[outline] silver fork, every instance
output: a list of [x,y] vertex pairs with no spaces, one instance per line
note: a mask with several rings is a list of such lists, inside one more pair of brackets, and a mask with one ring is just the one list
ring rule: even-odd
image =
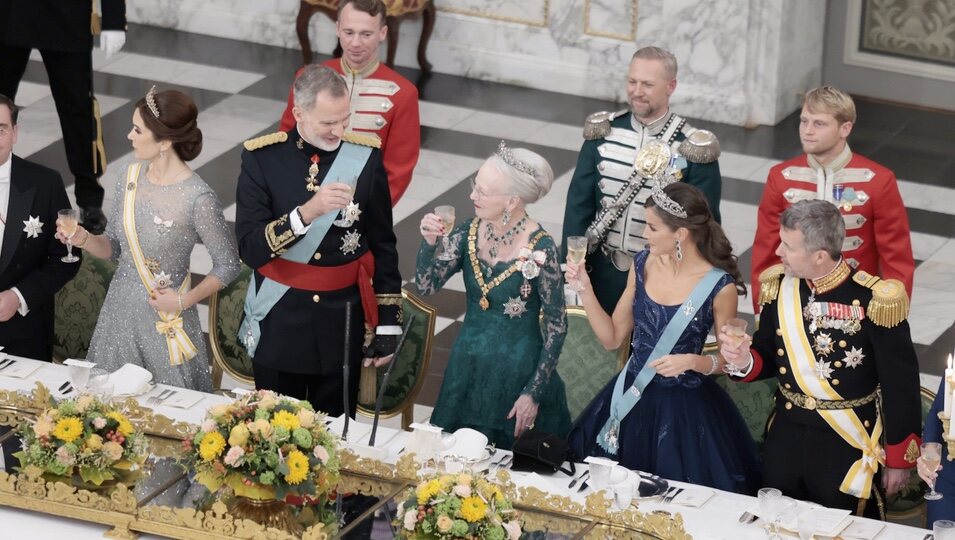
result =
[[167,388],[156,394],[147,399],[147,405],[157,405],[161,403],[161,402],[175,394],[175,391]]
[[684,491],[684,488],[673,487],[664,497],[662,502],[667,503],[671,502],[680,494]]

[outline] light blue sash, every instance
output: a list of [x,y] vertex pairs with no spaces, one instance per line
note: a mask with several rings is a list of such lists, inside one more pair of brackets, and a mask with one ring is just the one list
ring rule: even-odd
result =
[[[244,344],[250,356],[254,356],[261,335],[260,324],[274,306],[284,295],[290,287],[265,277],[257,291],[254,273],[251,277],[244,306],[245,316],[238,333],[239,340]],[[371,153],[372,148],[342,141],[340,150],[325,178],[337,178],[337,182],[347,184],[353,188]],[[305,264],[310,260],[322,242],[333,223],[338,217],[339,211],[326,213],[312,222],[305,236],[285,253],[281,257],[287,260]]]
[[597,437],[597,444],[611,455],[616,455],[619,445],[619,433],[620,423],[629,413],[641,398],[645,389],[656,374],[656,370],[649,365],[655,360],[670,353],[697,311],[698,307],[703,305],[718,281],[727,272],[713,267],[697,284],[687,299],[680,307],[664,329],[662,335],[649,355],[644,365],[637,375],[631,387],[625,391],[624,386],[630,363],[635,362],[632,353],[627,364],[617,377],[612,396],[609,416]]

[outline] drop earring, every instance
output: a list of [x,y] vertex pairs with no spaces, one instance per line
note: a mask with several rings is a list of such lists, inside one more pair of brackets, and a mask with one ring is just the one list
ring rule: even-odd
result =
[[502,225],[506,227],[509,222],[511,217],[511,210],[506,208],[503,213],[502,216]]
[[681,242],[678,238],[676,244],[676,258],[678,261],[682,261],[683,257]]

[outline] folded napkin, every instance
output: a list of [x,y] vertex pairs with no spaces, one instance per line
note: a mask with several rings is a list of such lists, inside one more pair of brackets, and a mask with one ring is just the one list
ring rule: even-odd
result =
[[111,374],[107,377],[113,386],[113,391],[115,395],[138,395],[148,391],[152,380],[152,373],[142,367],[127,363]]
[[446,457],[454,456],[469,461],[477,461],[487,457],[486,447],[488,442],[487,436],[473,429],[467,428],[459,428],[449,439],[451,446],[443,452]]
[[685,506],[695,508],[699,508],[714,496],[715,491],[710,489],[684,488],[684,490],[674,497],[669,503],[670,504]]

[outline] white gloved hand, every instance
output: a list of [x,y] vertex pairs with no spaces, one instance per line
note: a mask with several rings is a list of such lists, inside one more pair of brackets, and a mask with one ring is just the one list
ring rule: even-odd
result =
[[122,49],[126,41],[126,32],[119,30],[102,30],[100,37],[100,49],[105,53],[105,57],[108,58]]

